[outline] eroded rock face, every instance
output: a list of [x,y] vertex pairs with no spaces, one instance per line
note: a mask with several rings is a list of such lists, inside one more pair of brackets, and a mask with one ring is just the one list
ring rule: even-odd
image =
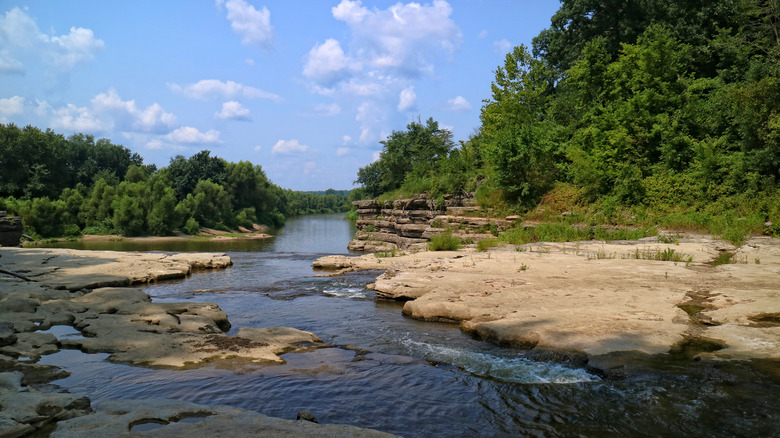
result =
[[475,241],[494,237],[494,233],[508,229],[518,217],[496,218],[480,217],[481,211],[470,196],[466,198],[449,196],[444,198],[444,204],[440,205],[441,201],[428,199],[425,195],[419,195],[414,198],[380,202],[373,200],[354,201],[359,217],[356,223],[358,231],[348,246],[348,250],[357,251],[376,252],[423,246],[432,236],[448,230],[465,241]]
[[[667,353],[691,340],[711,338],[713,348],[697,353],[696,357],[718,360],[760,358],[780,358],[780,316],[780,290],[780,239],[761,237],[752,239],[739,248],[705,236],[691,236],[675,244],[659,243],[655,237],[631,242],[539,243],[516,248],[502,248],[483,253],[467,250],[456,252],[423,252],[395,257],[325,257],[314,263],[316,267],[345,271],[357,269],[386,269],[372,286],[378,297],[406,301],[402,312],[411,318],[460,324],[463,331],[488,342],[527,349],[584,352],[591,356],[630,351],[652,354]],[[693,320],[685,310],[692,294],[706,298],[706,305],[695,311],[707,315]],[[713,267],[708,263],[724,251],[734,252],[735,263]],[[648,256],[665,251],[684,255],[684,261],[657,261]]]

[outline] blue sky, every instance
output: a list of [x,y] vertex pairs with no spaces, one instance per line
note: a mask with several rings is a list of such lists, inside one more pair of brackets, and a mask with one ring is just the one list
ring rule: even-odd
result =
[[4,1],[0,2],[0,123],[27,124],[69,135],[78,131],[128,147],[159,167],[166,166],[173,155],[191,155],[205,149],[230,161],[247,160],[261,165],[272,182],[293,190],[350,189],[358,169],[376,159],[383,139],[393,130],[403,130],[411,120],[432,118],[453,132],[455,140],[465,140],[478,126],[482,100],[488,98],[495,69],[514,45],[526,44],[549,23],[560,2],[552,0],[435,0],[430,2],[323,0],[291,1],[235,0],[198,1],[184,0],[148,1]]

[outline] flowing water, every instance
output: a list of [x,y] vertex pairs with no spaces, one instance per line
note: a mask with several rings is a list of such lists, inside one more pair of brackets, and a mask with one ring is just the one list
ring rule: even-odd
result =
[[[274,238],[265,241],[177,242],[153,245],[129,242],[75,243],[67,246],[85,249],[192,251],[225,251],[235,263],[227,270],[198,273],[184,280],[157,284],[145,288],[155,302],[189,301],[217,303],[228,314],[234,335],[240,327],[289,326],[313,332],[335,347],[284,355],[284,365],[262,366],[240,362],[222,363],[189,370],[151,369],[107,362],[107,354],[89,354],[67,350],[44,357],[40,362],[59,365],[72,373],[70,377],[54,382],[70,391],[88,395],[95,405],[106,399],[172,398],[206,404],[227,404],[278,417],[294,419],[298,410],[310,410],[321,423],[342,423],[372,428],[409,437],[584,436],[780,436],[780,373],[777,363],[714,366],[683,359],[658,359],[650,370],[622,380],[603,380],[584,369],[527,359],[522,351],[492,346],[464,336],[455,325],[422,322],[402,317],[400,303],[377,300],[365,287],[379,272],[355,273],[336,278],[314,278],[310,262],[323,255],[344,253],[354,231],[341,214],[293,218]],[[66,330],[58,336],[75,336]]]

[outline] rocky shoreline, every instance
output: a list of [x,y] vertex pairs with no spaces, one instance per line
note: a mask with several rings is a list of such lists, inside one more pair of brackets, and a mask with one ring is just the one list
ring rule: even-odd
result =
[[[489,342],[524,349],[543,358],[558,357],[590,365],[603,374],[617,373],[622,365],[608,358],[619,354],[662,355],[682,351],[691,359],[719,361],[760,359],[774,361],[780,371],[780,238],[755,237],[740,247],[706,236],[647,238],[639,241],[542,243],[497,248],[487,252],[478,252],[473,248],[452,252],[419,252],[390,257],[369,254],[357,257],[337,256],[324,257],[314,263],[315,268],[327,270],[333,275],[353,270],[385,270],[371,286],[380,298],[404,301],[403,314],[416,319],[460,324],[462,331]],[[730,263],[718,265],[715,261],[725,255],[730,256]]]
[[[235,436],[252,436],[261,431],[266,436],[390,436],[382,433],[350,426],[317,425],[303,421],[281,420],[234,408],[203,406],[169,400],[103,403],[95,414],[88,398],[81,395],[41,391],[47,384],[68,374],[56,367],[36,364],[41,356],[67,348],[110,353],[109,360],[145,366],[190,367],[225,359],[237,359],[266,364],[281,363],[280,354],[325,346],[315,334],[287,327],[241,328],[236,336],[224,335],[230,326],[227,316],[215,303],[153,303],[147,293],[129,286],[185,277],[199,269],[226,269],[233,263],[225,254],[207,253],[164,254],[58,249],[0,248],[0,416],[0,437],[17,437],[38,433],[61,437],[82,436],[86,433],[115,436],[138,436],[140,424],[153,423],[167,426],[144,432],[142,436],[181,436],[220,431]],[[59,339],[45,330],[58,325],[72,326],[84,336]],[[186,418],[198,421],[179,421]]]

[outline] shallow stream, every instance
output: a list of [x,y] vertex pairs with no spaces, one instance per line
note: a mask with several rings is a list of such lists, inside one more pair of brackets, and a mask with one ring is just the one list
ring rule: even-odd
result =
[[604,380],[584,369],[527,359],[521,351],[493,346],[464,336],[455,325],[420,322],[401,316],[401,303],[379,301],[364,287],[380,273],[366,272],[331,278],[314,278],[311,262],[322,255],[343,254],[354,230],[341,214],[293,218],[273,239],[258,241],[135,243],[126,241],[69,243],[63,246],[82,249],[189,251],[227,251],[235,265],[226,270],[197,273],[185,280],[155,284],[145,288],[155,302],[180,301],[216,302],[228,315],[234,335],[240,327],[289,326],[313,332],[335,347],[284,355],[285,365],[261,366],[241,362],[225,363],[187,370],[151,369],[107,362],[107,354],[87,354],[69,349],[42,358],[41,363],[60,365],[71,373],[70,377],[53,382],[73,392],[88,395],[95,405],[106,399],[174,398],[198,403],[231,405],[293,420],[299,410],[310,410],[321,423],[342,423],[372,428],[409,437],[593,436],[780,436],[780,373],[777,363],[731,364],[716,366],[676,358],[654,360],[650,370],[622,380]]

